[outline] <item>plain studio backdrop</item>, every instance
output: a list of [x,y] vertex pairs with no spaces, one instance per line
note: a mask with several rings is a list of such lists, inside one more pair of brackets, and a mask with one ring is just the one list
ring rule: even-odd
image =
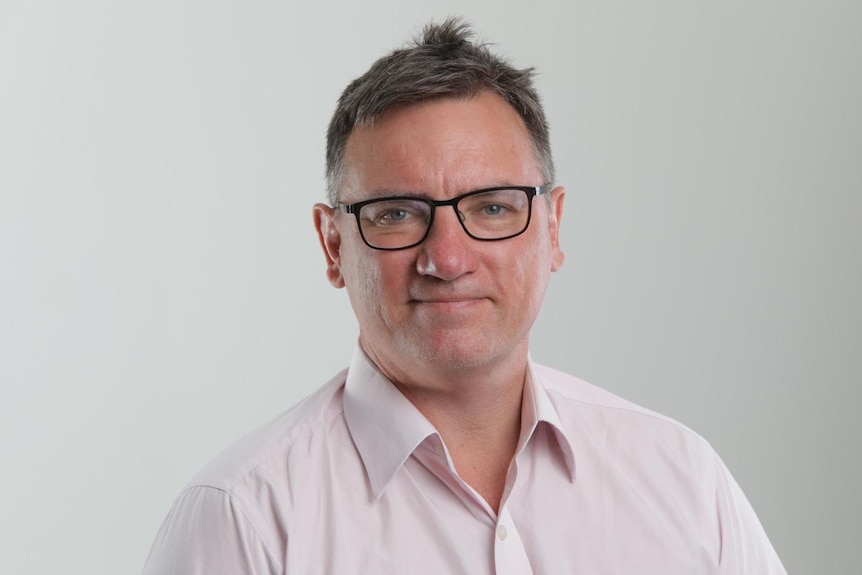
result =
[[311,219],[311,205],[323,198],[324,131],[341,89],[387,50],[403,42],[429,20],[460,13],[476,26],[479,36],[520,66],[535,65],[551,125],[559,182],[569,187],[561,235],[567,264],[554,276],[531,343],[533,357],[681,421],[712,442],[748,496],[790,573],[856,573],[862,528],[859,393],[862,376],[862,3],[849,1],[648,2],[440,0],[297,3],[286,1],[0,2],[0,542],[0,573],[137,574],[173,498],[197,469],[230,442],[283,411],[346,366],[358,332],[345,293],[329,287]]

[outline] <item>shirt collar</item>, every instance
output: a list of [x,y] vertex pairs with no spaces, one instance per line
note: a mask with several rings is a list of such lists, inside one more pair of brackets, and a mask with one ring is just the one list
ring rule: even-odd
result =
[[346,422],[367,471],[374,495],[379,498],[383,490],[401,466],[420,443],[429,436],[437,433],[433,426],[374,365],[357,344],[347,375],[343,401]]
[[[357,344],[346,379],[343,403],[346,423],[366,469],[374,496],[378,498],[404,462],[427,437],[439,435],[435,428],[395,386],[374,365],[361,348]],[[559,416],[533,367],[532,362],[528,359],[527,379],[522,407],[522,426],[518,454],[526,447],[540,421],[552,426],[571,481],[574,479],[574,459],[570,441],[561,424]]]
[[518,454],[525,448],[540,421],[548,424],[553,430],[560,452],[563,457],[570,481],[574,481],[575,475],[575,462],[571,439],[562,424],[558,413],[547,393],[546,388],[541,379],[536,372],[532,360],[528,357],[527,373],[522,404],[521,429]]

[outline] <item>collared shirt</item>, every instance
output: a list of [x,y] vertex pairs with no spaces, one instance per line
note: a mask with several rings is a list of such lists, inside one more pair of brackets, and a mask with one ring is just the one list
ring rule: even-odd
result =
[[705,440],[677,422],[630,403],[576,378],[530,362],[523,392],[520,441],[510,469],[498,514],[459,476],[440,434],[357,347],[350,367],[286,413],[238,442],[205,467],[176,499],[157,536],[144,569],[144,575],[335,574],[496,574],[681,575],[686,574],[765,575],[786,573],[755,514],[736,482]]

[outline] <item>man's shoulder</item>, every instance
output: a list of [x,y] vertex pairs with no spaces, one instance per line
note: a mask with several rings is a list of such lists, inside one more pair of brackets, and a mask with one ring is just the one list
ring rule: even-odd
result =
[[576,418],[607,438],[621,433],[631,440],[653,441],[671,438],[711,450],[707,441],[696,432],[676,419],[637,404],[602,388],[574,376],[544,365],[534,364],[533,369],[563,419]]
[[296,444],[316,435],[321,436],[318,432],[329,428],[332,422],[344,417],[341,399],[347,370],[343,370],[324,385],[298,402],[282,413],[234,442],[219,453],[199,470],[192,479],[189,486],[205,486],[231,492],[240,484],[256,473],[266,473],[265,468],[275,462],[286,461]]
[[630,401],[603,388],[572,375],[542,364],[533,364],[534,373],[538,376],[546,390],[559,395],[567,400],[579,402],[588,405],[605,408],[619,409],[639,414],[645,414],[663,417],[659,414]]

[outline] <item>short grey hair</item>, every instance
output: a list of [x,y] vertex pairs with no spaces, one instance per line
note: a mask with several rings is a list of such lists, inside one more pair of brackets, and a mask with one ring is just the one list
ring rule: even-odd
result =
[[484,91],[496,94],[510,104],[523,120],[532,141],[538,164],[546,184],[554,183],[554,172],[548,126],[540,99],[533,85],[534,68],[516,69],[505,59],[492,53],[486,44],[472,41],[474,34],[470,26],[458,18],[449,18],[439,24],[431,23],[407,46],[392,51],[380,58],[362,75],[351,82],[341,94],[327,131],[326,150],[326,167],[327,199],[335,206],[345,173],[344,159],[347,140],[357,126],[370,126],[388,110],[439,98],[470,98]]

